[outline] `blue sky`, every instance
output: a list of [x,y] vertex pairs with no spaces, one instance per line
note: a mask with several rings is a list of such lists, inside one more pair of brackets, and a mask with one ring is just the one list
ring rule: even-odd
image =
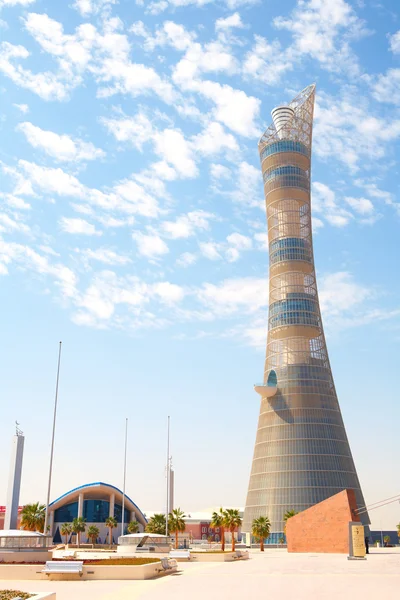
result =
[[[72,0],[68,3],[39,0],[0,0],[1,141],[0,246],[2,359],[0,365],[2,392],[0,498],[5,502],[9,447],[15,418],[27,435],[21,501],[45,500],[58,341],[64,342],[52,497],[93,479],[121,485],[124,417],[130,418],[128,492],[143,509],[163,509],[166,416],[171,415],[177,503],[186,511],[222,504],[244,505],[259,409],[252,384],[262,378],[268,302],[268,257],[264,202],[256,142],[270,121],[270,110],[315,81],[317,85],[313,156],[313,229],[321,306],[338,395],[367,504],[397,493],[395,451],[399,416],[396,370],[400,343],[398,152],[400,133],[400,25],[396,1],[290,0],[257,2],[252,0]],[[400,519],[400,508],[396,505],[371,514],[374,526],[392,528]]]

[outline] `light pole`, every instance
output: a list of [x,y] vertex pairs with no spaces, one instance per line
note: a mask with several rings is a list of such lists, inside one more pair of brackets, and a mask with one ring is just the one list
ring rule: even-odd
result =
[[126,477],[126,473],[127,451],[127,445],[128,423],[128,418],[126,418],[125,429],[125,441],[124,460],[124,464],[123,485],[122,510],[122,525],[121,534],[123,537],[124,533],[124,519],[125,499],[125,495]]
[[57,410],[58,396],[59,379],[61,356],[62,343],[60,340],[59,345],[58,363],[57,372],[55,398],[54,408],[53,423],[52,436],[51,449],[49,471],[48,484],[47,497],[45,517],[44,526],[44,534],[47,535],[48,516],[50,499],[52,472],[53,461],[54,447],[55,431]]
[[168,526],[169,504],[169,482],[170,476],[169,478],[170,472],[170,416],[168,416],[167,429],[167,455],[166,470],[167,468],[166,475],[166,531],[166,536],[168,536]]

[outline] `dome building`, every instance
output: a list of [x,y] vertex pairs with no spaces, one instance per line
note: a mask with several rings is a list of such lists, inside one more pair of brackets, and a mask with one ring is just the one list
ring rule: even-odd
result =
[[[122,506],[123,494],[121,490],[114,486],[103,482],[96,482],[83,485],[71,490],[52,502],[49,506],[49,532],[53,539],[54,543],[60,543],[64,540],[61,535],[61,526],[65,523],[72,523],[74,518],[81,517],[85,519],[87,528],[91,525],[96,525],[100,530],[98,543],[109,543],[109,531],[105,524],[106,519],[112,515],[116,518],[118,526],[112,530],[114,544],[122,533]],[[147,521],[145,516],[135,503],[125,493],[124,510],[124,533],[129,521],[137,521],[139,525],[139,532],[144,531]],[[81,534],[81,541],[86,542],[85,534]]]

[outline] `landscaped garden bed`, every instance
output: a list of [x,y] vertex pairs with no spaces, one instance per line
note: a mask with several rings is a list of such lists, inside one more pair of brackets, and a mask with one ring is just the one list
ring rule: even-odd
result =
[[20,598],[24,600],[35,597],[32,595],[21,591],[13,590],[0,590],[0,600],[12,600],[15,598]]

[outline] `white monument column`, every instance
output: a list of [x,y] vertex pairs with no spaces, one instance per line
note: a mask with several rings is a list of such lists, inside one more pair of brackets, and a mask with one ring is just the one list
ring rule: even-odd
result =
[[81,491],[81,493],[79,493],[78,502],[78,517],[83,517],[83,507],[84,499],[84,495]]
[[18,423],[16,423],[16,434],[13,438],[11,452],[11,456],[8,487],[6,509],[4,524],[4,529],[17,529],[18,510],[22,469],[24,442],[24,437],[22,432],[18,427]]
[[110,496],[109,514],[110,517],[114,517],[115,498],[115,493],[112,493]]

